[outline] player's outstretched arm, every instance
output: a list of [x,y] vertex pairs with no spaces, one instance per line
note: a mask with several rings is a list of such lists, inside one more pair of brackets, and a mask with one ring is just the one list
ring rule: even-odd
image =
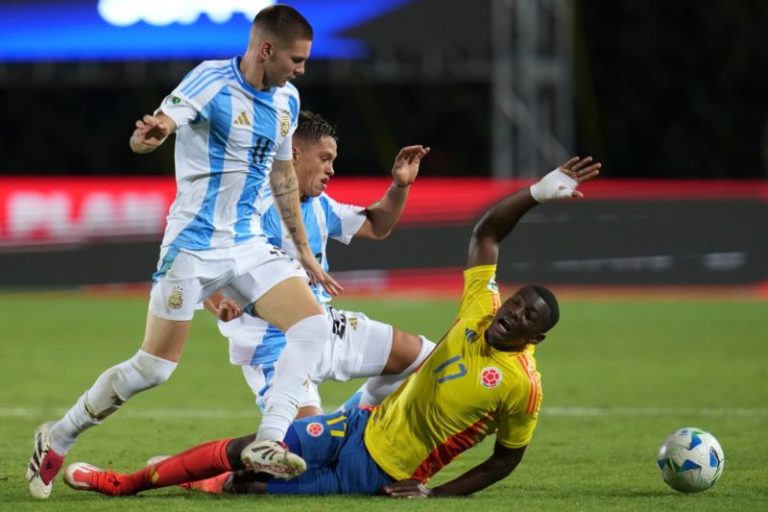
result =
[[479,265],[496,264],[498,259],[498,250],[500,242],[511,232],[525,213],[540,203],[554,199],[580,198],[584,195],[576,189],[578,185],[597,177],[601,164],[593,161],[592,157],[581,158],[573,157],[555,170],[545,176],[535,184],[520,190],[503,199],[486,212],[475,226],[470,241],[467,264],[468,268]]
[[342,287],[324,271],[312,252],[308,242],[305,229],[303,224],[299,197],[298,182],[292,162],[288,160],[275,160],[270,175],[270,183],[273,193],[274,201],[281,218],[288,230],[296,248],[299,261],[303,265],[312,281],[320,283],[326,291],[333,295],[337,295],[342,291]]
[[414,480],[402,480],[384,488],[384,492],[390,496],[411,498],[426,497],[461,496],[477,492],[508,476],[517,466],[522,459],[526,447],[511,449],[496,443],[493,454],[487,460],[453,480],[435,488],[431,489]]
[[169,135],[175,132],[176,128],[176,124],[173,119],[161,112],[156,115],[145,115],[141,120],[137,120],[135,124],[136,127],[129,141],[130,148],[133,152],[141,154],[149,153],[153,151],[163,144]]
[[387,237],[399,220],[405,207],[411,185],[417,177],[421,160],[429,153],[430,148],[418,145],[404,147],[400,150],[395,159],[392,170],[393,182],[382,198],[368,207],[365,212],[366,220],[355,235],[362,238],[380,240]]

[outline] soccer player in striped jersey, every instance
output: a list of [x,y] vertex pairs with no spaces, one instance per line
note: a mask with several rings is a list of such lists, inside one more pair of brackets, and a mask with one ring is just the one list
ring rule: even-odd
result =
[[[308,462],[308,470],[294,480],[282,481],[257,472],[232,478],[213,491],[282,494],[385,494],[397,497],[429,497],[467,495],[483,489],[508,476],[519,465],[536,425],[542,396],[540,379],[533,351],[559,319],[559,308],[553,293],[543,286],[525,285],[502,304],[495,278],[500,243],[531,208],[553,199],[582,197],[576,186],[597,176],[601,164],[575,157],[531,186],[509,195],[486,212],[475,227],[470,240],[464,289],[457,319],[422,366],[377,407],[295,420],[284,441]],[[202,444],[131,474],[104,471],[83,462],[68,466],[64,480],[75,489],[96,491],[109,495],[126,495],[158,487],[201,480],[227,471],[251,468],[247,447],[254,435]],[[429,479],[462,452],[474,446],[493,433],[497,437],[492,455],[486,460],[448,483],[432,488],[426,487]]]
[[[329,268],[326,246],[329,237],[347,244],[354,238],[379,240],[387,237],[400,218],[408,198],[410,186],[416,178],[422,158],[428,154],[429,149],[419,145],[402,148],[396,157],[392,170],[393,183],[379,200],[367,207],[339,203],[326,193],[329,181],[335,173],[333,165],[337,155],[337,138],[335,128],[318,114],[302,110],[297,128],[293,135],[293,163],[297,174],[303,221],[311,250],[326,273]],[[313,284],[312,289],[318,302],[324,305],[330,322],[325,349],[312,374],[312,383],[305,388],[305,396],[300,402],[297,417],[323,414],[317,383],[327,379],[342,380],[363,377],[372,377],[353,398],[355,405],[377,404],[397,387],[404,378],[415,370],[434,347],[434,342],[371,319],[362,313],[336,310],[330,306],[331,296],[320,284]],[[219,329],[229,340],[230,362],[241,366],[245,379],[255,396],[258,407],[263,411],[271,392],[275,361],[286,344],[285,334],[275,326],[249,313],[228,321],[219,320]],[[260,216],[262,228],[270,243],[295,257],[296,249],[271,195],[267,193],[261,205],[263,212]],[[221,311],[222,305],[229,308],[231,303],[222,301],[221,293],[206,300],[206,307],[218,315],[233,316],[233,311]]]
[[[34,448],[27,472],[30,493],[37,498],[47,498],[65,455],[80,434],[113,413],[133,395],[167,381],[175,368],[186,340],[196,306],[216,290],[224,289],[241,304],[254,304],[255,312],[286,333],[287,344],[276,367],[276,376],[269,405],[260,424],[254,452],[262,454],[263,470],[286,477],[302,471],[305,463],[280,443],[296,414],[304,383],[319,356],[329,328],[327,316],[307,285],[307,274],[335,295],[341,288],[322,268],[311,251],[301,219],[297,182],[292,163],[291,137],[297,123],[300,106],[298,91],[289,81],[304,73],[313,38],[312,27],[298,11],[286,5],[274,5],[259,12],[253,20],[245,55],[228,60],[203,62],[188,74],[164,101],[156,112],[138,121],[129,143],[135,153],[148,153],[163,144],[170,134],[176,133],[175,151],[177,195],[168,215],[158,266],[153,278],[145,335],[141,348],[132,358],[105,371],[59,421],[42,424],[35,433]],[[298,262],[269,244],[253,211],[268,187],[294,243]]]

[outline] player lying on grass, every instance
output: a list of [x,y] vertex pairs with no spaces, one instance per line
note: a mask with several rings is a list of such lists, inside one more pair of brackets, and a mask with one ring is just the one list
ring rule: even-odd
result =
[[[302,110],[293,137],[293,164],[297,175],[303,221],[311,250],[324,270],[330,271],[326,248],[329,237],[347,244],[354,238],[379,240],[387,237],[399,220],[408,198],[410,186],[417,177],[421,160],[430,151],[419,145],[402,148],[396,156],[392,169],[393,182],[380,199],[366,208],[340,203],[325,193],[329,182],[335,173],[333,165],[337,155],[337,138],[335,128],[319,115]],[[317,383],[329,379],[345,381],[353,378],[377,376],[368,381],[353,398],[363,405],[377,404],[398,387],[402,380],[415,370],[434,347],[434,342],[371,319],[362,313],[337,310],[330,306],[331,297],[319,283],[311,286],[318,303],[325,305],[330,331],[324,345],[322,364],[315,367],[300,403],[297,417],[323,414]],[[241,366],[245,379],[255,396],[257,405],[263,412],[269,401],[276,362],[286,343],[285,334],[272,324],[250,314],[243,314],[231,300],[222,301],[222,294],[207,300],[205,306],[219,316],[238,317],[228,321],[219,320],[219,329],[229,340],[230,362]],[[270,194],[259,208],[261,226],[270,244],[296,258],[297,250]]]
[[[560,318],[555,296],[546,287],[525,285],[501,305],[495,278],[499,245],[526,212],[542,202],[553,199],[582,197],[576,186],[597,176],[600,165],[589,158],[573,158],[532,186],[517,191],[488,210],[475,227],[470,240],[463,296],[456,321],[419,370],[378,407],[295,420],[283,441],[306,461],[309,469],[300,476],[284,482],[263,474],[240,474],[221,484],[218,491],[279,494],[380,494],[413,497],[467,495],[480,490],[506,477],[520,462],[536,425],[541,399],[540,376],[535,367],[534,348]],[[109,495],[128,495],[155,488],[207,479],[223,473],[252,467],[247,447],[254,439],[254,435],[205,443],[128,475],[99,469],[86,463],[74,463],[66,469],[65,480],[74,489],[97,491]],[[495,432],[497,438],[491,457],[453,480],[435,488],[425,487],[429,479],[458,455]]]

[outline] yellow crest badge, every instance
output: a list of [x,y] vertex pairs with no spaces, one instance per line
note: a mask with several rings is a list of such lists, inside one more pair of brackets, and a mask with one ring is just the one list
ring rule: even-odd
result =
[[174,286],[172,292],[168,299],[168,307],[172,309],[180,309],[183,304],[183,288],[180,286]]
[[288,135],[290,128],[290,114],[286,111],[282,110],[279,115],[280,131],[280,135],[284,137]]

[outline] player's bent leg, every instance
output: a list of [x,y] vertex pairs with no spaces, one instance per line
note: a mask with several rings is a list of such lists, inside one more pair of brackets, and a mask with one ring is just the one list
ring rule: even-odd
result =
[[422,336],[415,335],[398,329],[393,327],[393,332],[391,350],[387,361],[381,375],[387,375],[400,374],[410,369],[410,374],[417,368],[435,347],[434,343]]
[[286,336],[286,346],[276,362],[272,388],[255,444],[248,447],[243,453],[249,465],[280,478],[289,478],[303,471],[303,461],[279,444],[295,417],[305,395],[306,385],[311,382],[313,370],[322,353],[323,345],[327,339],[330,328],[328,319],[303,279],[294,277],[280,282],[270,289],[255,302],[254,309],[259,316],[284,332]]
[[[253,364],[241,365],[241,369],[244,377],[255,398],[255,402],[260,411],[264,411],[266,407],[266,403],[272,384],[274,368],[273,362],[266,364]],[[299,409],[297,413],[296,418],[319,415],[323,414],[320,397],[317,386],[313,381],[309,386],[305,386],[304,396],[300,402]]]
[[189,328],[189,322],[178,322],[155,318],[150,314],[147,324],[148,328],[143,347],[130,359],[110,368],[101,374],[92,386],[81,396],[73,407],[56,423],[41,426],[35,434],[35,448],[28,467],[27,476],[31,496],[45,499],[50,495],[53,481],[63,462],[64,457],[79,435],[89,428],[100,423],[120,408],[122,404],[136,394],[166,382],[177,366],[176,362],[148,352],[148,348],[167,356],[171,355],[178,359]]
[[191,325],[191,320],[176,320],[163,318],[149,312],[147,317],[145,335],[142,345],[142,350],[159,358],[175,362],[179,360],[188,336]]
[[[349,410],[360,406],[380,404],[385,398],[396,390],[406,378],[419,368],[435,347],[435,343],[422,336],[417,336],[394,329],[393,336],[392,350],[381,376],[369,378],[342,406],[339,410]],[[384,375],[385,372],[391,372],[402,367],[405,362],[409,362],[400,373]],[[418,342],[418,351],[414,353],[414,347]]]
[[[232,471],[233,467],[228,458],[227,447],[231,442],[231,438],[201,444],[179,454],[165,458],[134,473],[126,474],[101,470],[89,464],[77,463],[70,465],[65,473],[65,482],[76,490],[90,490],[113,496],[133,495],[142,491],[206,479]],[[238,458],[238,467],[243,467]]]
[[75,405],[51,430],[53,448],[65,453],[83,431],[99,423],[119,409],[123,403],[138,393],[157,386],[167,381],[175,369],[189,329],[190,321],[172,321],[158,318],[150,314],[147,321],[147,331],[142,348],[131,358],[103,372],[97,379],[93,386],[84,393]]
[[[317,302],[305,280],[300,277],[291,277],[281,281],[273,286],[257,299],[254,304],[254,310],[257,315],[285,333],[301,321],[311,316],[318,315],[324,315],[324,310]],[[327,336],[328,328],[321,335]]]

